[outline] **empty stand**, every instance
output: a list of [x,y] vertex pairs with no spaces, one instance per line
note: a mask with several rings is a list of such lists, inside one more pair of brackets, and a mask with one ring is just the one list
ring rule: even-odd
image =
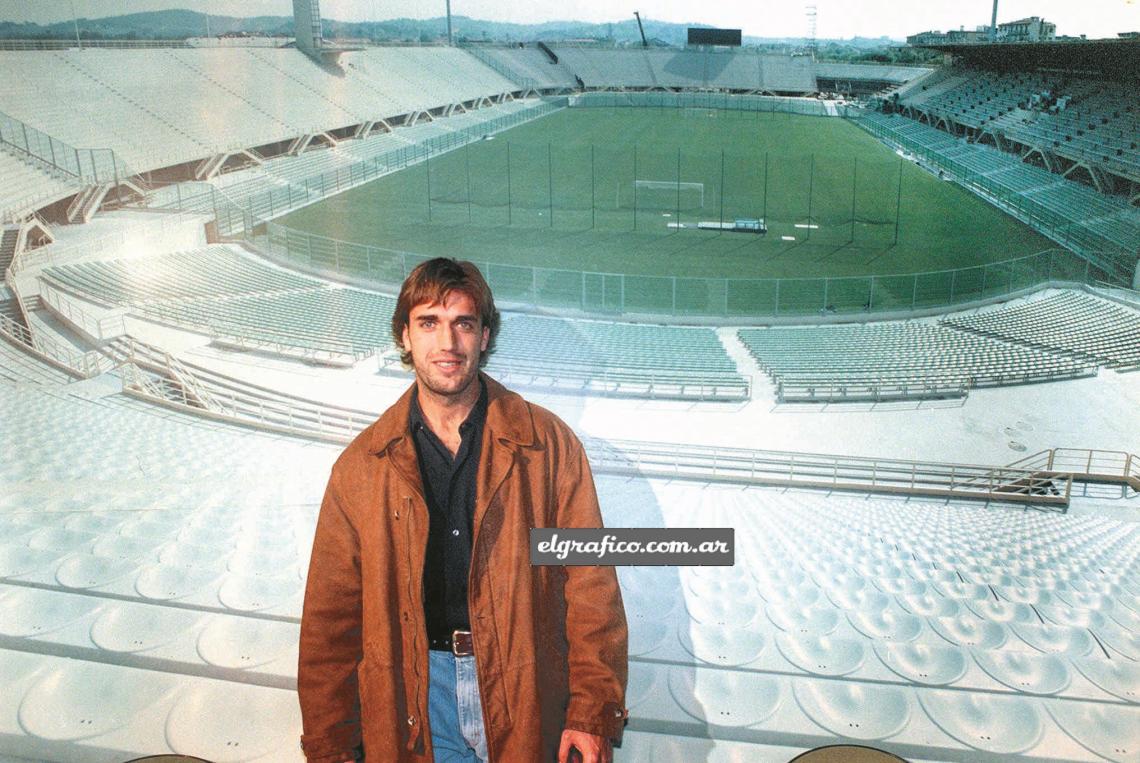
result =
[[739,399],[748,397],[748,382],[738,372],[712,329],[555,319],[519,314],[503,322],[496,352],[491,356],[489,369],[511,383],[554,387],[565,390],[636,396],[714,399]]
[[741,329],[737,334],[758,363],[775,380],[779,401],[850,401],[962,396],[969,388],[1084,376],[1095,373],[1095,360],[1067,357],[1039,349],[1017,346],[930,323],[893,323],[762,329]]
[[942,320],[942,324],[1029,346],[1089,359],[1107,366],[1125,368],[1140,366],[1140,313],[1130,307],[1080,292],[1063,291],[1044,295],[1037,295],[1009,304],[972,313],[950,316]]

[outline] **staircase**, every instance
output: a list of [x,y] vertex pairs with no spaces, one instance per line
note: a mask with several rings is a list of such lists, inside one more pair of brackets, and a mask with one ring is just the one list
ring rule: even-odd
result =
[[0,237],[0,273],[6,272],[11,265],[14,258],[20,233],[20,226],[16,225],[10,225],[3,228]]

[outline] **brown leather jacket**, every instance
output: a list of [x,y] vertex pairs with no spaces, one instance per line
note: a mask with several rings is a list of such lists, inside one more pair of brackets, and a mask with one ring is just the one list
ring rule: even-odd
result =
[[[491,761],[553,761],[563,728],[574,728],[620,741],[625,716],[624,695],[627,672],[627,628],[620,592],[613,567],[530,566],[529,529],[535,527],[600,527],[601,518],[588,461],[576,436],[557,417],[484,376],[489,393],[478,477],[468,604]],[[333,468],[316,527],[301,624],[298,690],[303,720],[302,745],[309,763],[351,760],[361,742],[368,762],[433,760],[428,717],[428,657],[421,585],[429,519],[414,447],[407,424],[412,388],[348,446]]]

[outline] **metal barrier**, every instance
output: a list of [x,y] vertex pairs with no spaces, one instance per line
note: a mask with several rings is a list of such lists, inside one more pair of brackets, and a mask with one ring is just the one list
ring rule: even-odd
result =
[[[1068,505],[1073,477],[1067,473],[1043,472],[1036,468],[999,467],[689,445],[588,438],[582,439],[595,473],[749,484],[1000,501],[1062,507]],[[207,370],[185,366],[158,349],[130,339],[125,350],[123,391],[165,405],[227,421],[345,444],[376,418],[377,413],[329,406],[242,383]]]
[[1113,484],[1124,484],[1140,492],[1140,456],[1123,451],[1089,449],[1055,448],[1037,452],[1012,463],[1010,467],[1029,469],[1043,475],[1072,475],[1080,481]]
[[95,318],[46,280],[40,280],[40,298],[59,318],[86,335],[95,340],[101,341],[124,334],[126,330],[123,315]]
[[47,134],[15,118],[0,112],[0,143],[19,154],[23,154],[42,162],[52,169],[88,184],[111,183],[135,174],[117,159],[112,149],[92,148],[83,149],[74,147]]
[[796,487],[1017,502],[1066,507],[1070,497],[1072,477],[1066,474],[1043,474],[1031,468],[1000,467],[802,453],[591,439],[584,441],[596,472],[749,484]]
[[734,111],[793,114],[824,117],[830,116],[823,102],[813,98],[800,98],[776,96],[738,95],[715,91],[679,92],[662,92],[592,91],[571,96],[568,103],[572,107],[625,107],[674,108],[679,109],[698,108]]

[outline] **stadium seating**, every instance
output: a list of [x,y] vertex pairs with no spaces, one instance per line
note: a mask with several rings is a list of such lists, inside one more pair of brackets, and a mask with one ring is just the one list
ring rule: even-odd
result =
[[1091,253],[1110,251],[1135,252],[1140,245],[1140,210],[1130,206],[1124,199],[1099,193],[1092,188],[1064,179],[1044,169],[1021,163],[1018,158],[990,146],[967,142],[935,128],[900,116],[863,112],[857,122],[873,133],[914,151],[933,164],[1031,218],[1035,225],[1048,234],[1057,235]]
[[[77,147],[111,147],[137,172],[247,147],[253,147],[377,119],[389,118],[513,91],[518,87],[462,50],[423,48],[372,48],[345,54],[340,75],[321,68],[297,50],[219,48],[34,52],[0,51],[0,67],[25,85],[8,93],[4,105],[9,114]],[[186,103],[211,104],[209,109],[186,109]]]
[[507,102],[466,112],[456,111],[449,117],[398,128],[393,132],[377,133],[359,140],[344,141],[333,147],[315,146],[297,156],[279,156],[255,166],[217,175],[206,182],[186,182],[161,188],[150,194],[147,202],[150,207],[210,212],[216,203],[227,203],[250,211],[261,219],[270,219],[290,210],[396,170],[452,141],[459,142],[546,114],[558,107],[546,103],[531,100]]
[[977,69],[958,69],[900,95],[899,105],[913,114],[925,116],[932,121],[946,119],[958,125],[984,131],[1076,161],[1085,162],[1134,178],[1140,177],[1140,150],[1137,146],[1137,136],[1140,132],[1140,96],[1125,84],[1051,72],[1001,72]]
[[45,269],[41,277],[84,298],[129,307],[141,315],[206,332],[228,341],[241,340],[287,350],[338,353],[360,358],[390,344],[390,336],[374,315],[390,315],[395,304],[391,297],[336,286],[267,265],[224,245],[156,257],[58,266]]
[[1046,295],[1035,295],[1013,303],[968,314],[954,315],[943,319],[942,324],[1034,347],[1091,359],[1112,367],[1140,367],[1140,312],[1120,304],[1079,292],[1061,291]]
[[55,175],[28,161],[0,150],[0,176],[3,180],[0,184],[0,218],[9,217],[27,212],[67,195],[75,190],[75,184],[60,176]]
[[841,401],[902,399],[964,395],[969,388],[1065,378],[1095,374],[1095,364],[1092,360],[1065,357],[1038,349],[1020,347],[926,322],[893,323],[739,330],[738,335],[763,370],[773,376],[779,401]]
[[572,72],[560,62],[556,64],[542,51],[536,47],[502,46],[481,46],[466,48],[470,53],[501,73],[513,82],[532,88],[541,90],[550,89],[577,88],[577,83]]
[[749,397],[748,386],[712,329],[558,319],[519,314],[503,321],[497,350],[490,360],[489,369],[510,383],[558,388],[563,390],[644,397],[665,397],[733,400]]
[[761,55],[749,50],[711,52],[695,49],[671,49],[649,48],[610,49],[555,45],[554,49],[565,67],[581,78],[587,88],[634,88],[706,89],[710,88],[777,93],[810,93],[816,89],[814,64],[809,57]]

